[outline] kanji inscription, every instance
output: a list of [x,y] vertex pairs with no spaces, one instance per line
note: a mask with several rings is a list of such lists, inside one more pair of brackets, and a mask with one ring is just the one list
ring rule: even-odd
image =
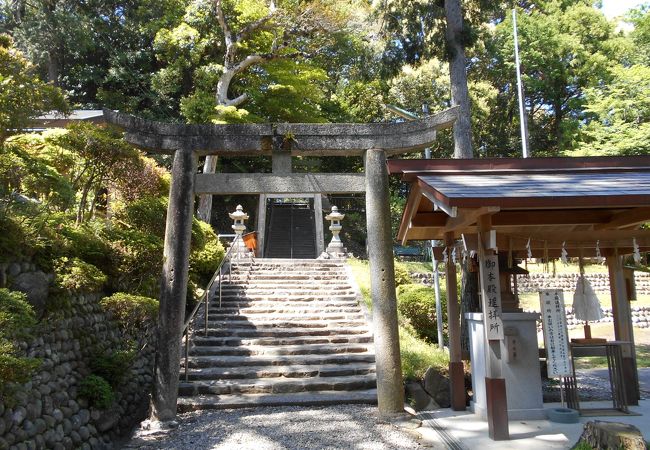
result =
[[488,340],[499,340],[503,339],[503,328],[499,276],[498,255],[490,255],[484,257],[481,262],[480,270],[482,291],[482,300],[484,316],[484,324]]
[[572,376],[570,353],[568,335],[564,302],[562,290],[540,290],[540,299],[545,346],[547,355],[548,377],[557,377]]

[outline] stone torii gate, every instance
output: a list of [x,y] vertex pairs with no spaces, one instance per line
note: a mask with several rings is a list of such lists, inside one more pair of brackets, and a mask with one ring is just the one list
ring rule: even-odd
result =
[[[437,130],[451,127],[457,116],[457,107],[423,119],[402,123],[380,124],[269,124],[189,125],[158,123],[105,109],[104,114],[108,122],[123,128],[128,142],[149,152],[174,154],[165,236],[154,389],[152,402],[153,418],[160,421],[172,420],[176,414],[180,364],[181,339],[187,288],[191,230],[195,194],[312,194],[366,192],[367,240],[370,266],[377,381],[378,408],[382,415],[400,414],[403,410],[403,390],[399,343],[386,157],[422,150],[435,142]],[[235,156],[270,155],[282,167],[291,156],[364,156],[365,174],[297,174],[285,173],[259,174],[197,174],[198,157],[205,155]]]

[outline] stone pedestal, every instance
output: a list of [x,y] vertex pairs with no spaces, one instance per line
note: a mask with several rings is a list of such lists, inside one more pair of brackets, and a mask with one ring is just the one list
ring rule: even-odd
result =
[[[535,313],[502,313],[505,337],[501,344],[502,376],[505,380],[508,411],[508,420],[526,419],[530,420],[547,418],[543,407],[542,386],[538,350],[536,324],[539,314]],[[487,418],[486,383],[486,364],[485,359],[486,347],[483,318],[483,313],[466,313],[469,331],[472,377],[472,386],[474,397],[470,406],[474,413],[483,418]]]

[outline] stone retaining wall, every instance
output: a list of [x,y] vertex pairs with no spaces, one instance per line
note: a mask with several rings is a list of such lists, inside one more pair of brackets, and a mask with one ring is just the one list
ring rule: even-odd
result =
[[[631,309],[633,326],[641,328],[650,328],[650,307],[633,307]],[[568,307],[566,311],[567,324],[569,328],[573,328],[582,327],[585,323],[576,319],[572,308]],[[609,323],[613,322],[613,314],[611,308],[603,308],[602,310],[604,318],[597,322],[589,322],[592,323]],[[531,311],[535,312],[539,313],[539,311]]]
[[[536,292],[540,289],[560,289],[573,292],[575,289],[579,274],[557,274],[555,277],[549,273],[531,274],[527,276],[520,276],[517,278],[518,284],[518,291],[521,293]],[[585,275],[596,292],[610,292],[609,277],[607,273],[598,273]],[[650,273],[637,272],[635,275],[635,286],[638,294],[645,295],[650,294]]]
[[28,356],[40,359],[42,364],[28,383],[14,387],[10,395],[0,400],[0,448],[33,449],[45,448],[64,449],[113,448],[115,441],[131,430],[134,425],[146,416],[153,377],[154,350],[152,329],[145,338],[150,343],[139,351],[122,384],[116,389],[115,400],[110,408],[102,410],[89,406],[87,400],[79,396],[78,388],[80,381],[90,374],[89,363],[98,353],[121,348],[125,340],[117,326],[99,304],[101,296],[97,294],[72,296],[70,305],[47,315],[39,324],[31,342],[22,342],[21,347]]
[[[554,276],[550,273],[537,273],[526,276],[518,276],[518,292],[523,293],[536,292],[540,289],[562,289],[566,291],[574,291],[579,274],[558,274]],[[609,293],[609,275],[604,273],[600,274],[587,274],[586,277],[590,282],[596,292],[605,292]],[[635,272],[635,286],[638,294],[643,295],[650,295],[650,273]],[[433,284],[433,275],[430,273],[412,273],[411,276],[415,282],[431,285]],[[440,272],[440,277],[444,280],[444,273]]]

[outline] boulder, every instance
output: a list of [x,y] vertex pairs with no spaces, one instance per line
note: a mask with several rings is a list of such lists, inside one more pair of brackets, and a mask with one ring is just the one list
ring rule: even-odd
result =
[[36,272],[32,272],[22,273],[18,275],[12,280],[11,287],[14,290],[20,291],[26,294],[28,301],[40,315],[43,311],[49,292],[49,281],[47,275],[41,271]]
[[425,373],[423,379],[423,385],[424,389],[440,407],[447,408],[451,406],[450,397],[450,387],[448,374],[430,366]]
[[646,445],[642,435],[639,429],[632,425],[614,422],[596,421],[586,423],[580,441],[586,442],[595,450],[617,449],[634,450],[646,450]]
[[441,408],[426,391],[422,387],[420,383],[415,381],[408,381],[405,386],[407,395],[412,401],[411,405],[415,411],[420,411],[438,409]]

